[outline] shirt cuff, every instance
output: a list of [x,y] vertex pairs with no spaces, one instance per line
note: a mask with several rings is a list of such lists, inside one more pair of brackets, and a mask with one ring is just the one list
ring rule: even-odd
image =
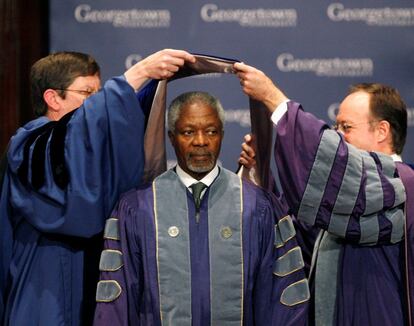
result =
[[272,121],[276,126],[278,123],[288,110],[287,103],[291,100],[287,99],[278,105],[275,111],[272,113],[271,118]]

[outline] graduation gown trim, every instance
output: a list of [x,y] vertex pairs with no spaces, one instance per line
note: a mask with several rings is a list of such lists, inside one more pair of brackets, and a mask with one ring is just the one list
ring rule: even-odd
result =
[[413,270],[414,252],[414,246],[413,241],[414,235],[414,183],[413,170],[408,165],[397,163],[396,166],[401,179],[405,187],[407,199],[405,203],[405,213],[406,217],[405,230],[405,272],[407,307],[407,324],[411,326],[414,325],[414,274]]
[[[241,179],[232,173],[222,169],[210,192],[208,228],[210,255],[211,313],[211,325],[214,325],[226,319],[228,325],[243,325],[243,287],[242,220],[242,192]],[[154,198],[154,214],[156,229],[156,247],[160,304],[160,312],[162,324],[167,324],[173,319],[178,325],[191,325],[191,272],[189,240],[188,210],[186,196],[186,189],[173,171],[169,170],[155,180],[153,184]]]

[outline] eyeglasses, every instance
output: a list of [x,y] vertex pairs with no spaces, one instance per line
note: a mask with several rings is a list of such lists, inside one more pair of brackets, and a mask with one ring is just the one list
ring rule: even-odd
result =
[[94,90],[83,90],[67,89],[63,89],[55,88],[55,90],[67,91],[74,92],[75,92],[82,95],[86,97],[86,98],[91,96],[92,95],[98,91]]
[[336,123],[333,126],[332,124],[332,129],[343,133],[347,133],[351,131],[351,129],[355,128],[355,126],[369,123],[377,122],[376,120],[372,120],[370,121],[362,122],[358,123],[350,124],[346,122]]

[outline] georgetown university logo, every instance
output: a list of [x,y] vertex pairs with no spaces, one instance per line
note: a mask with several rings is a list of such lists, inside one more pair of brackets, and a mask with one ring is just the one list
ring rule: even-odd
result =
[[276,65],[279,70],[283,72],[314,72],[317,76],[330,77],[358,77],[363,76],[365,77],[373,75],[374,65],[372,58],[311,58],[297,59],[290,53],[281,53],[276,60]]
[[80,23],[109,23],[118,28],[166,28],[170,26],[171,15],[169,10],[160,10],[156,9],[148,10],[131,9],[127,10],[114,9],[106,10],[93,10],[91,6],[87,4],[81,4],[75,8],[74,15],[75,19]]
[[200,14],[203,21],[210,23],[214,23],[237,22],[240,26],[247,27],[270,27],[274,28],[281,27],[295,27],[297,24],[297,11],[294,9],[270,9],[266,8],[248,9],[219,9],[218,4],[205,4],[201,9]]
[[340,3],[331,3],[327,9],[327,15],[329,19],[335,22],[352,22],[359,21],[364,22],[368,25],[381,26],[414,26],[414,8],[391,8],[387,7],[383,8],[345,8],[344,4]]

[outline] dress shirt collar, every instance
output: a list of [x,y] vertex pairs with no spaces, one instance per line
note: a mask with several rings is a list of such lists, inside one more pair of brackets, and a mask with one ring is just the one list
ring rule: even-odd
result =
[[176,168],[176,172],[179,178],[190,191],[191,193],[191,188],[188,188],[193,184],[199,182],[203,183],[208,187],[211,185],[218,175],[219,173],[219,169],[217,163],[214,167],[205,177],[200,180],[195,179],[187,173],[177,164]]
[[395,154],[391,154],[391,156],[394,162],[402,162],[402,159],[400,155],[393,153]]

